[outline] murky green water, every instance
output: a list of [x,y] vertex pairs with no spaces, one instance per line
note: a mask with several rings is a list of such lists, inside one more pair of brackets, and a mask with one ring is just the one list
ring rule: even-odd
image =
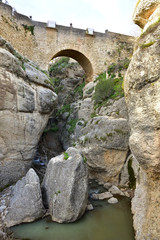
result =
[[126,198],[122,197],[117,204],[113,205],[108,204],[107,201],[93,201],[93,205],[95,206],[95,210],[87,212],[80,220],[74,223],[64,224],[53,223],[48,219],[44,219],[33,223],[28,224],[24,224],[11,228],[15,232],[15,236],[23,239],[40,240],[134,240],[134,234],[132,226],[132,218],[130,210],[130,201]]

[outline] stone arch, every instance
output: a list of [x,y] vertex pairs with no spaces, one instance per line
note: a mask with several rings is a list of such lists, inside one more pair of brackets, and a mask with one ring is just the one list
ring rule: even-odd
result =
[[92,65],[90,61],[85,55],[78,51],[71,49],[64,49],[66,50],[62,50],[55,54],[52,59],[55,59],[53,58],[64,56],[72,58],[78,62],[82,67],[84,70],[86,74],[86,77],[85,82],[87,83],[93,80],[93,69]]

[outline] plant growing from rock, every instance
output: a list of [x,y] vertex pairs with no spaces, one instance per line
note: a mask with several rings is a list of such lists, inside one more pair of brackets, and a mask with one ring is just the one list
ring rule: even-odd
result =
[[66,152],[64,152],[64,160],[67,160],[69,158],[69,154]]

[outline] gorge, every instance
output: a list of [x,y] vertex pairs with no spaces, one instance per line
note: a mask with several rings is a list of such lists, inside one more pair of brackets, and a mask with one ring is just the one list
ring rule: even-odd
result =
[[[86,51],[79,45],[74,44],[71,52],[64,43],[64,51],[58,50],[59,55],[51,53],[50,61],[54,54],[55,60],[50,63],[49,71],[41,70],[40,66],[35,63],[27,58],[26,53],[27,42],[23,54],[11,38],[12,31],[16,31],[16,25],[20,30],[17,34],[30,42],[28,46],[36,43],[38,23],[35,26],[35,36],[25,31],[21,25],[24,17],[16,19],[18,15],[11,17],[8,12],[9,7],[0,2],[1,15],[0,42],[0,136],[0,187],[1,191],[0,198],[0,233],[5,237],[4,229],[23,222],[30,222],[45,215],[50,215],[53,221],[60,222],[72,222],[79,219],[85,212],[88,202],[88,178],[93,179],[105,187],[107,199],[119,199],[118,195],[131,198],[131,206],[136,240],[160,240],[159,218],[160,219],[158,208],[160,203],[159,174],[159,119],[160,115],[159,82],[160,71],[159,60],[160,41],[159,36],[160,2],[156,0],[140,0],[137,4],[134,14],[134,21],[143,29],[141,34],[134,42],[134,38],[108,33],[107,38],[113,40],[113,44],[107,40],[108,50],[104,52],[104,44],[100,51],[103,55],[102,59],[98,58],[97,63],[90,54],[90,48]],[[87,36],[88,43],[93,41],[93,36]],[[75,52],[81,50],[81,54],[76,56]],[[90,195],[99,199],[101,195]],[[35,57],[33,48],[30,54]],[[95,45],[97,35],[96,32],[94,40]],[[100,42],[106,38],[101,36]],[[73,60],[78,60],[81,65]],[[51,33],[53,29],[47,29]],[[12,40],[15,46],[11,46]]]

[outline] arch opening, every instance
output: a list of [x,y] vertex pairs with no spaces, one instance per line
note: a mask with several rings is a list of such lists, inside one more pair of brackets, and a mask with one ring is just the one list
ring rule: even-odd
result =
[[93,80],[93,70],[92,65],[90,61],[85,55],[78,51],[70,49],[65,49],[67,50],[62,50],[57,53],[53,56],[52,60],[57,57],[68,57],[73,59],[77,61],[82,67],[85,72],[86,76],[85,81],[87,83]]

